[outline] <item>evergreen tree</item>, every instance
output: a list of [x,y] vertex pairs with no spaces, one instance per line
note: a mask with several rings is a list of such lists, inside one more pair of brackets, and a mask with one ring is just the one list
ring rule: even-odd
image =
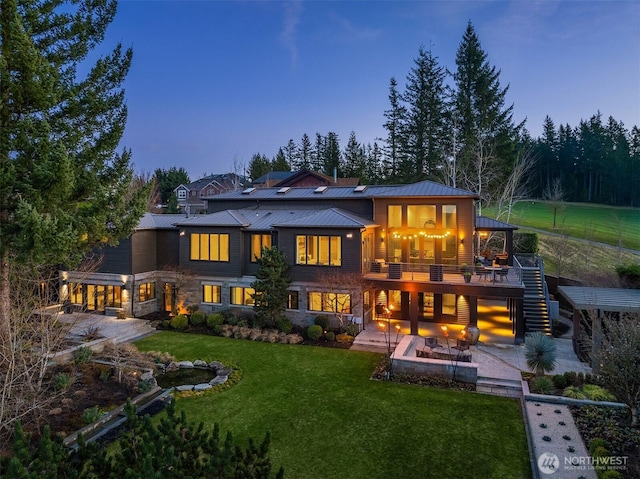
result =
[[325,159],[325,139],[320,133],[316,132],[316,140],[314,146],[314,151],[312,159],[312,170],[318,172],[322,172],[324,167]]
[[311,142],[309,137],[306,133],[302,136],[298,151],[297,162],[294,167],[295,170],[303,170],[301,169],[311,170],[314,162],[313,155],[313,150]]
[[264,155],[256,152],[253,156],[249,164],[248,172],[252,182],[259,178],[271,171],[271,161]]
[[335,172],[338,176],[342,176],[342,172],[341,163],[342,161],[338,135],[334,132],[329,132],[324,139],[324,158],[322,172],[329,176],[333,177]]
[[172,194],[169,198],[167,205],[166,213],[169,214],[176,214],[180,213],[180,207],[178,203],[177,198],[175,194]]
[[154,179],[160,194],[160,200],[164,205],[168,202],[170,197],[175,194],[173,190],[182,184],[186,185],[191,182],[187,171],[182,167],[178,168],[172,167],[167,170],[159,168],[154,171]]
[[550,189],[553,181],[553,177],[557,174],[558,160],[558,134],[551,118],[547,115],[544,120],[542,137],[538,142],[538,181],[537,183],[538,189],[533,192],[540,196]]
[[387,132],[384,149],[385,157],[385,161],[383,169],[383,176],[386,181],[393,184],[399,180],[399,168],[401,160],[401,152],[403,148],[404,142],[403,126],[406,118],[406,108],[401,104],[402,99],[397,89],[397,84],[396,80],[393,76],[390,81],[389,94],[390,109],[383,112],[386,120],[383,126]]
[[355,132],[351,131],[347,145],[345,148],[343,156],[343,173],[345,177],[360,178],[364,175],[366,165],[365,162],[365,153],[363,147],[357,141]]
[[455,90],[453,119],[459,128],[460,153],[457,157],[457,170],[460,177],[465,179],[466,187],[482,195],[478,181],[482,169],[484,176],[484,188],[491,190],[491,182],[509,174],[515,158],[515,149],[516,133],[523,125],[514,126],[512,117],[513,105],[506,107],[504,102],[509,87],[502,88],[499,81],[500,71],[490,65],[473,26],[470,21],[456,54],[456,71],[454,75]]
[[403,160],[401,164],[401,175],[403,182],[419,181],[435,178],[436,168],[444,163],[445,126],[446,102],[446,94],[444,82],[446,77],[446,70],[438,64],[437,58],[432,55],[431,51],[426,51],[421,46],[417,57],[414,61],[414,66],[410,71],[407,77],[407,83],[403,99],[407,106],[406,119],[404,125]]
[[372,147],[369,143],[366,148],[366,161],[365,170],[361,180],[361,184],[380,184],[384,177],[383,174],[383,152],[375,141]]
[[271,171],[278,171],[282,172],[291,171],[291,166],[288,162],[284,152],[280,147],[276,155],[273,159],[271,163]]
[[298,148],[293,139],[290,139],[288,143],[283,150],[284,156],[286,161],[289,166],[289,171],[297,165],[299,156]]
[[277,328],[283,319],[287,304],[288,294],[287,289],[291,281],[288,275],[289,266],[286,261],[285,255],[276,246],[269,248],[263,248],[261,258],[257,259],[259,268],[255,275],[257,280],[250,285],[255,291],[255,302],[254,309],[257,323],[264,328]]

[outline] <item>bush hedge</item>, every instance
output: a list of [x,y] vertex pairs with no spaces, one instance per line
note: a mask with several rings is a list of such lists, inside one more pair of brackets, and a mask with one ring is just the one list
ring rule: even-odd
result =
[[323,330],[321,326],[316,324],[312,325],[307,328],[307,335],[308,339],[312,340],[316,340],[320,338],[323,334]]
[[191,314],[190,321],[190,323],[195,326],[198,326],[204,324],[206,319],[206,314],[202,311],[196,311]]
[[172,318],[169,323],[171,328],[177,330],[185,330],[188,324],[188,318],[184,315],[177,315]]

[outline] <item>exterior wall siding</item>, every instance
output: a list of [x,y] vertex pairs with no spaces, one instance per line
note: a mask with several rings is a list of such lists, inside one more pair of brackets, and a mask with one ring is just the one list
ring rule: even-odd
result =
[[126,238],[121,240],[120,239],[118,246],[106,246],[101,249],[93,250],[97,257],[101,258],[100,263],[97,268],[97,272],[102,273],[131,274],[132,270],[132,238]]
[[132,238],[132,273],[138,273],[148,271],[152,271],[157,269],[157,232],[154,230],[146,230],[142,231],[138,231]]

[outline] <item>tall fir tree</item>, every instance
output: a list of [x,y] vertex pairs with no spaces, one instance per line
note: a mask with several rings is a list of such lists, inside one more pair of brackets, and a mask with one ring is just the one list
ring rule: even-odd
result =
[[402,103],[402,96],[398,91],[397,80],[393,76],[390,81],[388,100],[389,98],[390,108],[384,112],[386,120],[383,126],[387,132],[384,149],[384,159],[383,176],[386,182],[391,183],[396,183],[399,179],[399,169],[401,161],[404,142],[404,124],[406,117],[406,109]]
[[347,144],[343,153],[343,173],[345,177],[362,178],[364,174],[366,166],[365,159],[365,152],[363,146],[357,141],[355,132],[351,131]]
[[[513,105],[505,106],[505,99],[509,87],[502,88],[500,84],[500,71],[489,64],[487,53],[483,50],[473,25],[469,22],[456,54],[456,71],[453,76],[455,85],[453,118],[459,130],[460,151],[457,155],[458,174],[466,179],[466,187],[480,193],[478,182],[480,168],[485,170],[485,187],[490,189],[491,185],[486,183],[494,179],[498,180],[510,173],[515,157],[515,144],[518,130],[523,124],[515,126],[513,122]],[[496,174],[486,176],[486,169],[489,169]]]
[[401,177],[403,182],[420,181],[427,179],[435,179],[437,168],[443,165],[444,159],[446,105],[446,89],[444,84],[447,74],[445,68],[438,64],[437,58],[433,56],[432,52],[420,47],[417,57],[414,61],[414,65],[407,77],[407,82],[403,99],[406,105],[407,112],[404,124],[404,136],[402,145],[404,154],[401,164]]
[[271,162],[271,171],[280,171],[282,172],[291,171],[291,166],[288,162],[285,154],[282,148],[279,148],[278,152]]
[[332,177],[336,174],[341,177],[342,157],[340,148],[338,135],[334,132],[329,132],[324,139],[324,150],[323,167],[322,172]]
[[106,29],[116,14],[116,0],[44,1],[3,0],[0,4],[0,238],[0,339],[6,339],[10,312],[10,262],[41,264],[75,264],[86,251],[105,244],[115,244],[133,230],[146,208],[148,189],[133,190],[132,186],[133,174],[130,150],[117,151],[124,130],[127,114],[122,85],[130,67],[133,52],[118,45],[108,54],[95,61],[85,76],[81,76],[79,65],[86,61],[91,50],[103,41]]
[[299,154],[298,147],[292,138],[290,139],[286,146],[283,149],[284,156],[286,161],[289,166],[289,169],[295,169],[295,165],[297,165],[298,161]]
[[252,156],[251,162],[250,160],[249,164],[248,171],[250,179],[253,181],[270,172],[271,171],[271,161],[263,154],[257,153]]
[[311,142],[309,136],[305,133],[302,137],[300,143],[298,147],[298,161],[294,169],[297,170],[303,170],[301,169],[311,170],[314,162],[313,155],[313,150]]

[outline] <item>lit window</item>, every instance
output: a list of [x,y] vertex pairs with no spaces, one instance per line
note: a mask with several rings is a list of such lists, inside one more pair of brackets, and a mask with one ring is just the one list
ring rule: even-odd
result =
[[398,228],[402,227],[402,205],[388,205],[388,213],[387,224],[388,228]]
[[177,191],[177,198],[180,199],[186,199],[187,195],[187,194],[186,190],[182,189],[181,189]]
[[217,285],[203,285],[203,303],[221,303],[221,286]]
[[139,285],[139,301],[142,302],[148,301],[156,298],[155,283],[144,283]]
[[229,234],[190,234],[190,259],[204,261],[229,261]]
[[82,288],[82,284],[78,283],[69,283],[69,301],[73,304],[83,304]]
[[328,266],[341,266],[341,236],[297,236],[296,241],[297,246],[296,261],[297,264]]
[[442,314],[452,315],[456,315],[456,294],[442,294]]
[[308,310],[314,311],[351,314],[351,299],[349,294],[343,293],[308,292]]
[[407,205],[407,227],[412,228],[435,228],[436,224],[436,209],[435,205]]
[[269,234],[252,234],[251,237],[251,262],[255,262],[262,257],[262,252],[263,248],[271,248],[272,244],[271,235]]
[[255,303],[254,297],[255,291],[253,288],[231,287],[231,304],[236,305],[240,305],[253,306]]
[[457,209],[456,205],[442,205],[442,218],[443,228],[453,230],[457,230]]

